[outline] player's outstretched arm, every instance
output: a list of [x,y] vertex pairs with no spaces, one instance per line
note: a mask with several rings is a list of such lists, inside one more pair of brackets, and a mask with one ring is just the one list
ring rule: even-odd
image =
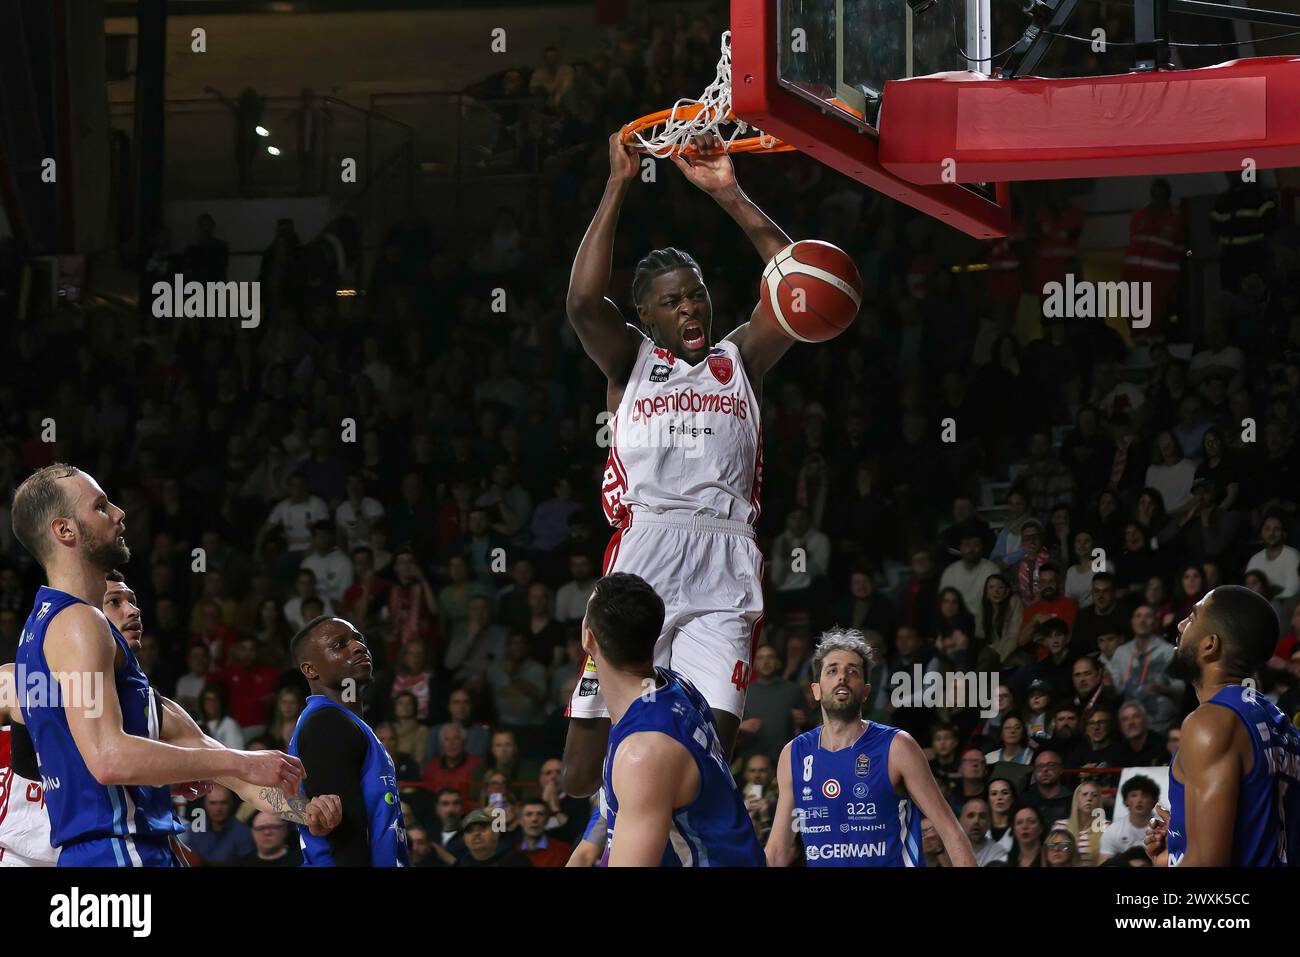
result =
[[635,153],[619,141],[619,133],[610,136],[610,176],[600,203],[576,254],[566,297],[566,313],[586,353],[611,381],[626,382],[643,336],[636,329],[626,323],[616,304],[606,296],[611,273],[615,234],[620,209],[628,188],[640,169]]
[[1184,783],[1186,850],[1179,866],[1225,867],[1230,865],[1233,832],[1237,809],[1242,771],[1238,750],[1234,745],[1234,733],[1246,730],[1232,711],[1226,708],[1209,707],[1196,710],[1184,721],[1177,759]]
[[947,801],[944,797],[918,744],[908,732],[898,731],[891,743],[889,755],[890,767],[899,769],[902,788],[919,807],[923,814],[930,819],[942,839],[944,847],[954,867],[977,867],[973,849],[967,836],[960,826]]
[[794,835],[794,817],[795,813],[791,764],[791,746],[788,742],[779,757],[777,768],[778,799],[765,851],[768,867],[788,867],[794,862],[797,852]]
[[686,158],[675,154],[670,158],[686,178],[716,201],[744,231],[765,265],[793,240],[747,196],[738,184],[730,155],[724,151],[722,138],[716,133],[694,138],[693,144],[703,152]]
[[614,758],[612,778],[614,792],[619,798],[614,840],[610,850],[609,866],[658,866],[662,860],[672,825],[672,814],[679,794],[688,788],[687,776],[694,771],[698,789],[698,772],[689,754],[682,745],[668,736],[657,732],[638,732],[630,735],[621,742]]
[[[337,795],[323,795],[310,799],[302,795],[286,796],[273,787],[261,787],[236,778],[221,778],[216,782],[237,794],[244,801],[263,811],[274,814],[287,821],[306,826],[314,836],[325,836],[342,821],[342,805]],[[163,707],[161,740],[182,747],[224,749],[224,745],[204,733],[190,715],[175,702],[160,695]]]
[[252,752],[183,748],[125,732],[114,677],[115,644],[102,611],[81,603],[67,608],[50,624],[43,647],[50,672],[60,676],[61,695],[73,739],[92,776],[102,785],[132,784],[154,786],[231,777],[297,794],[303,775],[302,763],[277,751]]
[[726,338],[734,342],[740,351],[746,372],[753,381],[760,381],[796,342],[784,331],[760,301],[754,308],[750,320],[734,329]]

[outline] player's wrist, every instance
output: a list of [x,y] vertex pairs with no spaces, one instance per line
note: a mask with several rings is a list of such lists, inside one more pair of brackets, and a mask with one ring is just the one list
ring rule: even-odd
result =
[[709,195],[725,209],[730,211],[743,205],[748,202],[748,198],[736,182],[732,181],[731,183],[708,190]]

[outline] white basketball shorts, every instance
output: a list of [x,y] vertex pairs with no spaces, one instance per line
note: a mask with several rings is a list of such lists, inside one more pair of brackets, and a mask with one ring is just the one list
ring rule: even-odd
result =
[[[741,716],[763,618],[762,576],[764,563],[751,526],[744,523],[696,517],[684,518],[635,511],[628,526],[617,531],[606,552],[604,573],[623,572],[639,575],[652,586],[665,602],[664,626],[655,648],[655,665],[676,671],[692,683],[713,709]],[[588,657],[570,702],[567,717],[586,718],[608,717],[594,663]]]

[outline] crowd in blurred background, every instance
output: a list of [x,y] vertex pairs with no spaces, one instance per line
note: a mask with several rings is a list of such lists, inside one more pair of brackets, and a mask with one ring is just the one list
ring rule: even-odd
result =
[[[143,612],[142,664],[153,684],[194,712],[209,733],[231,747],[285,747],[306,692],[286,656],[288,637],[318,614],[340,615],[364,633],[379,663],[366,714],[397,762],[416,863],[562,865],[586,826],[591,804],[559,788],[565,707],[580,669],[579,626],[611,532],[599,512],[605,382],[568,327],[562,309],[572,257],[608,175],[605,137],[623,121],[707,84],[718,54],[708,18],[680,15],[667,24],[631,23],[600,57],[575,64],[556,48],[542,62],[484,79],[484,94],[531,98],[502,130],[501,150],[547,152],[535,207],[488,210],[461,235],[441,235],[415,212],[390,231],[356,300],[333,296],[348,232],[305,244],[282,222],[261,268],[266,318],[256,330],[232,322],[142,318],[110,335],[17,330],[9,376],[0,386],[0,484],[11,491],[32,469],[62,459],[89,470],[125,511],[132,560],[122,571]],[[1117,793],[1118,768],[1166,765],[1195,695],[1167,672],[1179,620],[1215,584],[1244,583],[1275,602],[1285,634],[1260,685],[1292,715],[1300,708],[1297,391],[1300,380],[1300,273],[1295,234],[1265,189],[1229,187],[1210,224],[1224,241],[1222,293],[1193,324],[1178,279],[1166,280],[1158,318],[1147,335],[1084,319],[1025,323],[1019,296],[1077,267],[1077,213],[1061,193],[1023,209],[1024,238],[989,250],[951,242],[946,229],[798,156],[737,162],[742,187],[791,237],[834,241],[858,261],[867,290],[858,322],[832,345],[795,347],[766,382],[762,415],[767,451],[759,539],[768,562],[767,614],[734,769],[760,834],[771,824],[774,760],[791,736],[819,722],[809,663],[820,630],[833,624],[860,628],[876,651],[868,716],[904,727],[920,741],[983,863],[1089,864],[1133,858],[1159,786],[1139,775]],[[620,224],[611,294],[625,310],[632,267],[649,249],[676,245],[702,264],[718,338],[749,317],[762,264],[723,212],[662,162],[656,182],[633,185]],[[192,843],[209,863],[295,863],[291,829],[217,791],[206,798],[210,833]],[[889,678],[917,670],[998,674],[997,717],[897,697]],[[9,534],[0,527],[0,656],[10,661],[41,574]],[[207,221],[198,245],[146,268],[224,279],[220,224]],[[475,808],[505,807],[507,833],[492,832]],[[1147,217],[1169,210],[1167,189],[1155,185]],[[52,377],[43,358],[58,352],[74,362]],[[1000,256],[1003,271],[954,268]],[[928,826],[928,862],[945,861]]]

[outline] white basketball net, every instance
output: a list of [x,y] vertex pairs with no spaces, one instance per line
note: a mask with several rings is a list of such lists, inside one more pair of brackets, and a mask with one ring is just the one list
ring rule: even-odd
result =
[[[734,124],[735,128],[729,137],[724,137],[723,148],[728,150],[733,140],[752,131],[760,137],[765,148],[775,145],[777,139],[753,128],[731,113],[732,99],[732,83],[730,38],[732,33],[728,30],[721,35],[721,54],[714,79],[697,99],[683,98],[675,102],[666,121],[649,128],[650,136],[643,136],[639,131],[633,134],[638,145],[649,154],[659,158],[664,158],[680,152],[690,144],[691,138],[719,132],[719,127],[725,123]],[[701,108],[691,116],[691,106]]]

